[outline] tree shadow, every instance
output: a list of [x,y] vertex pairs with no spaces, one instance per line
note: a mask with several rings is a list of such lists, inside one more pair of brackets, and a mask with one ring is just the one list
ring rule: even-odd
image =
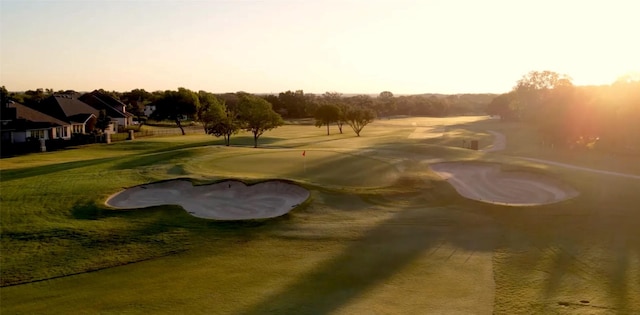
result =
[[185,159],[190,157],[195,154],[190,150],[175,150],[171,151],[139,155],[132,157],[121,159],[122,160],[110,168],[113,170],[120,170],[129,169],[147,166],[161,163],[176,159]]
[[[450,208],[413,209],[401,211],[389,219],[378,224],[332,259],[298,278],[295,282],[280,292],[266,298],[240,314],[248,315],[269,313],[298,314],[329,314],[362,294],[370,288],[380,284],[407,265],[428,251],[437,251],[443,243],[450,243],[457,247],[470,251],[492,251],[497,244],[500,236],[500,228],[491,221],[483,220],[479,223],[476,216]],[[422,224],[434,220],[442,223],[438,225]],[[258,269],[249,272],[259,272]]]
[[0,179],[3,181],[8,181],[50,174],[84,167],[93,166],[113,161],[113,158],[100,158],[98,159],[85,160],[59,163],[55,164],[24,168],[5,170],[0,171]]
[[[496,298],[507,302],[529,312],[550,313],[564,312],[560,308],[571,309],[577,313],[579,309],[586,313],[597,310],[625,314],[639,313],[640,309],[640,272],[640,266],[632,263],[640,248],[640,232],[635,224],[638,214],[625,211],[625,206],[609,202],[608,206],[600,207],[591,194],[573,203],[573,208],[559,204],[519,210],[519,214],[499,214],[494,208],[492,217],[512,229],[505,237],[516,240],[502,248],[508,254],[502,262],[493,265],[495,272],[505,274],[511,283],[495,283],[497,287],[507,284],[508,290],[496,294]],[[509,311],[498,307],[495,311],[499,313]],[[596,209],[589,212],[584,209]]]

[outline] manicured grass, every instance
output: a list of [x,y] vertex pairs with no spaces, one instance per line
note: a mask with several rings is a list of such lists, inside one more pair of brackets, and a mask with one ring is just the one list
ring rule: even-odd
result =
[[[306,156],[302,156],[303,150],[286,150],[227,148],[219,148],[190,161],[183,166],[188,173],[209,176],[227,177],[240,175],[261,178],[283,178],[312,183],[324,186],[336,186],[369,187],[386,186],[392,184],[398,176],[397,170],[389,163],[354,152],[344,152],[313,149],[304,151]],[[344,176],[347,172],[350,176]],[[372,173],[378,176],[372,177]]]
[[[441,312],[514,314],[547,313],[640,313],[640,230],[634,226],[640,216],[640,181],[575,171],[512,158],[513,151],[490,154],[459,148],[458,139],[470,137],[490,141],[486,130],[511,131],[494,129],[493,122],[474,122],[469,118],[408,118],[379,121],[365,128],[360,138],[350,130],[325,136],[325,130],[306,125],[288,125],[264,134],[258,149],[253,149],[250,135],[243,133],[232,137],[232,147],[220,146],[221,140],[205,135],[142,139],[0,160],[1,199],[0,210],[0,244],[1,310],[3,314],[118,313],[274,314],[437,313]],[[185,176],[203,183],[227,177],[254,180],[283,177],[300,183],[312,192],[308,203],[281,218],[243,222],[219,222],[194,218],[178,207],[166,206],[127,211],[109,209],[103,204],[107,197],[127,186]],[[429,171],[430,160],[468,160],[506,163],[505,170],[533,169],[562,179],[582,193],[578,198],[548,206],[517,208],[486,204],[461,198],[451,186]],[[445,125],[451,133],[441,139],[407,140],[414,128],[411,123]]]
[[508,122],[503,122],[499,120],[488,120],[468,126],[470,130],[480,132],[486,132],[486,130],[493,130],[508,135],[506,149],[499,153],[514,156],[520,156],[544,159],[586,167],[632,174],[640,175],[640,155],[628,153],[626,154],[616,154],[597,149],[579,148],[567,148],[543,146],[539,137],[536,126],[524,123]]

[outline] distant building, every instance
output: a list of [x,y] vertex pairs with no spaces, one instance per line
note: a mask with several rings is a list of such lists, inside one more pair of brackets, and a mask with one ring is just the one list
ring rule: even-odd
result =
[[78,99],[83,102],[98,110],[105,110],[107,115],[111,118],[114,123],[114,133],[121,128],[125,128],[132,125],[133,114],[126,112],[126,105],[112,96],[100,92],[95,89],[93,92],[82,95]]
[[94,131],[96,120],[101,110],[105,110],[106,114],[110,117],[111,123],[105,131],[107,133],[116,133],[120,127],[126,127],[131,125],[133,115],[127,112],[124,104],[110,96],[95,91],[83,95],[76,93],[54,94],[44,99],[40,102],[29,106],[10,101],[2,108],[2,118],[0,118],[2,141],[6,143],[16,143],[25,142],[29,139],[70,139],[73,134],[85,134]]
[[156,105],[150,104],[144,106],[144,111],[143,111],[145,116],[150,117],[152,113],[156,110]]

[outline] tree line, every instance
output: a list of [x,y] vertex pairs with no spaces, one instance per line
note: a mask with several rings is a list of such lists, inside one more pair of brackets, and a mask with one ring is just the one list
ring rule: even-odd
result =
[[[282,124],[282,119],[314,118],[317,127],[325,126],[329,135],[331,125],[337,126],[339,133],[343,133],[343,126],[349,126],[358,137],[365,126],[379,117],[399,115],[424,116],[445,116],[451,114],[478,114],[478,108],[484,108],[491,94],[472,94],[450,95],[430,94],[402,96],[395,96],[391,91],[383,91],[378,96],[364,95],[351,95],[347,96],[337,92],[327,92],[320,95],[305,93],[301,90],[280,92],[279,94],[253,95],[244,92],[217,94],[204,91],[195,92],[185,88],[179,88],[175,90],[157,91],[149,92],[143,89],[134,89],[126,92],[108,91],[101,88],[97,91],[112,96],[127,105],[126,110],[136,116],[137,121],[144,122],[146,118],[144,113],[145,105],[155,105],[155,111],[148,118],[158,120],[173,120],[184,135],[183,119],[187,118],[201,122],[206,132],[225,139],[225,144],[229,145],[231,136],[242,130],[252,131],[254,138],[254,146],[257,146],[258,139],[265,131],[275,128]],[[37,103],[54,94],[76,94],[74,90],[39,89],[22,92],[7,92],[5,88],[3,94],[7,98],[29,106]],[[102,120],[109,121],[105,116]]]
[[569,76],[549,71],[532,71],[522,77],[511,91],[498,96],[488,104],[487,113],[494,115],[500,115],[501,119],[508,121],[518,121],[535,124],[544,145],[554,146],[598,148],[616,152],[640,152],[640,77],[632,75],[623,76],[610,85],[592,86],[575,86]]
[[[204,91],[194,92],[183,87],[176,90],[168,90],[152,103],[157,107],[150,118],[160,120],[173,120],[183,133],[182,120],[186,117],[190,117],[201,123],[206,133],[219,137],[224,137],[225,145],[230,146],[231,136],[242,130],[251,131],[254,141],[254,147],[257,147],[260,136],[265,132],[283,125],[284,121],[280,113],[275,110],[267,98],[243,92],[219,94],[219,95]],[[328,129],[330,124],[335,123],[339,126],[341,134],[343,124],[350,125],[358,137],[364,127],[375,119],[375,113],[367,107],[371,101],[370,97],[362,96],[350,98],[348,102],[344,100],[339,93],[325,93],[321,104],[315,108],[316,125],[322,126],[326,124]],[[335,109],[328,116],[326,108]]]
[[[377,117],[382,117],[402,115],[413,116],[437,116],[483,114],[487,104],[494,98],[495,94],[458,94],[454,95],[434,94],[406,95],[396,96],[388,91],[384,91],[377,95],[340,95],[347,103],[351,103],[351,98],[361,99],[365,97],[369,99],[366,103],[367,108],[375,112]],[[301,118],[311,118],[315,116],[316,109],[326,102],[326,93],[321,95],[310,93],[306,93],[302,90],[287,91],[276,94],[259,95],[272,104],[272,108],[284,118],[290,119]],[[138,89],[122,92],[99,89],[101,93],[109,95],[121,101],[127,105],[127,110],[135,115],[140,119],[144,118],[144,106],[155,102],[165,97],[166,91],[156,91],[150,92],[143,89]],[[8,92],[4,95],[17,102],[28,106],[37,103],[53,94],[76,94],[75,90],[57,90],[41,88],[22,92]],[[216,94],[219,98],[224,94]]]

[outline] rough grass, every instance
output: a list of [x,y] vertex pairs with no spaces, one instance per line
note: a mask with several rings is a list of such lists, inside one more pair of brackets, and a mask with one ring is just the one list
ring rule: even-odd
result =
[[520,156],[544,159],[581,166],[617,172],[628,173],[640,175],[640,155],[636,153],[619,154],[615,154],[593,148],[577,147],[572,148],[566,147],[554,147],[544,146],[537,132],[536,126],[523,123],[505,122],[497,120],[489,120],[467,126],[469,129],[476,132],[486,132],[486,130],[493,130],[508,135],[506,150],[498,153],[513,156]]
[[[358,138],[349,129],[343,134],[324,135],[325,130],[303,125],[287,125],[266,134],[260,149],[251,149],[245,133],[232,138],[233,148],[219,146],[220,141],[206,135],[145,139],[0,160],[1,197],[0,214],[2,232],[0,266],[2,312],[31,314],[88,313],[312,314],[397,313],[485,313],[508,314],[554,313],[640,313],[640,232],[637,228],[640,181],[575,171],[514,159],[505,154],[488,154],[460,148],[453,142],[410,140],[412,117],[369,125]],[[128,186],[177,177],[190,177],[203,182],[229,177],[255,180],[282,177],[297,181],[312,192],[309,203],[277,219],[242,222],[218,222],[193,218],[177,206],[165,206],[129,211],[113,210],[102,205],[107,196]],[[578,198],[549,206],[518,208],[491,205],[460,198],[452,187],[428,170],[428,162],[435,159],[501,162],[508,164],[505,169],[530,169],[560,177],[582,193]],[[462,137],[484,136],[485,122],[475,123],[450,119]]]

